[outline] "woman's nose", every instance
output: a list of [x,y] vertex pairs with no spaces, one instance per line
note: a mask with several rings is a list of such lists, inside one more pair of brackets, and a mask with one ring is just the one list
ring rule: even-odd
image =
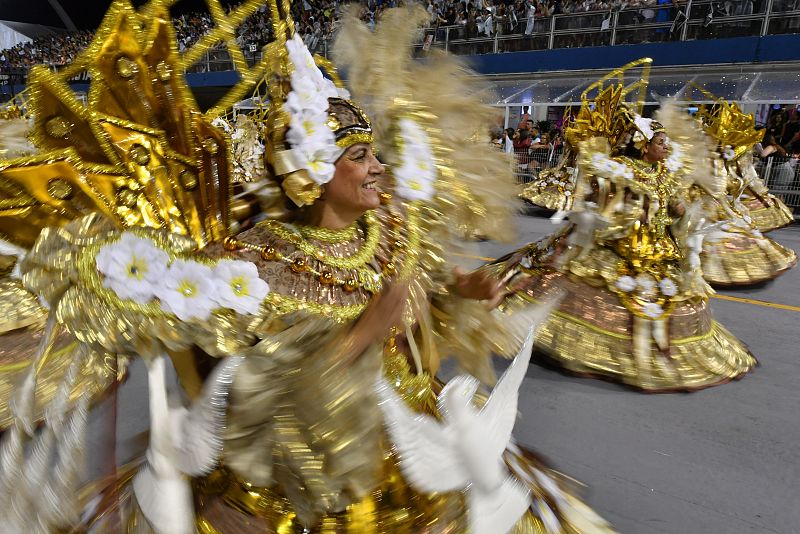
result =
[[373,155],[375,154],[370,154],[370,158],[371,158],[370,162],[369,171],[372,174],[383,174],[385,169],[383,164]]

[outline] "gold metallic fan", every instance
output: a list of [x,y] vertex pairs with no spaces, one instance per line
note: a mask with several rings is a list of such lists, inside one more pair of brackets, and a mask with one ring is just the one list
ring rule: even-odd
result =
[[[30,69],[28,111],[36,118],[32,138],[40,153],[34,156],[0,162],[0,237],[21,246],[30,248],[42,227],[62,225],[88,212],[100,211],[123,227],[142,226],[161,228],[192,237],[201,247],[224,236],[228,228],[230,173],[226,136],[211,125],[210,119],[249,92],[266,71],[268,57],[249,69],[242,51],[235,42],[236,28],[262,5],[260,1],[248,0],[227,15],[218,0],[206,0],[215,27],[182,55],[179,53],[168,9],[176,0],[153,0],[137,11],[128,0],[115,0],[88,48],[66,68],[56,73],[42,66]],[[210,111],[202,114],[181,74],[219,41],[225,41],[240,79]],[[69,78],[86,71],[91,79],[87,105],[82,103],[68,85]],[[276,12],[289,6],[272,4]],[[290,24],[286,17],[280,17],[281,24]]]
[[734,160],[749,152],[755,145],[763,139],[764,131],[755,129],[755,117],[751,114],[745,114],[735,102],[729,102],[722,98],[716,96],[701,86],[691,83],[689,87],[691,99],[695,91],[699,93],[706,99],[714,101],[714,104],[703,104],[698,106],[697,116],[702,122],[704,131],[716,140],[723,147],[730,146],[734,152]]
[[[641,114],[646,98],[652,59],[642,58],[612,71],[587,87],[581,95],[582,105],[575,118],[565,130],[565,139],[573,146],[577,147],[583,141],[596,137],[605,137],[613,148],[619,144],[632,120],[630,112]],[[637,79],[627,85],[624,77],[637,69],[641,69]]]

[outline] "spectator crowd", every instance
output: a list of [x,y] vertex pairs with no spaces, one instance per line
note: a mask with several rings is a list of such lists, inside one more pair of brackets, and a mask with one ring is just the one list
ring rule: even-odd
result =
[[[93,32],[86,30],[75,32],[65,32],[40,35],[29,42],[19,44],[0,51],[0,69],[25,69],[38,64],[57,66],[68,64],[77,55],[91,43]],[[317,51],[323,42],[331,38],[344,3],[338,0],[300,0],[292,3],[292,12],[298,31],[310,49]],[[237,30],[237,42],[247,53],[259,50],[271,40],[272,27],[268,8],[264,6],[240,25]],[[212,17],[208,12],[183,14],[173,19],[179,50],[182,52],[189,48],[214,27]],[[377,16],[376,10],[365,9],[365,21],[371,16]]]
[[[588,28],[606,30],[613,11],[621,11],[619,24],[627,25],[678,22],[687,0],[422,0],[429,16],[429,29],[420,37],[429,43],[445,38],[445,27],[448,40],[488,38],[510,35],[531,36],[548,33],[552,15],[576,15],[562,19],[555,29],[566,30]],[[91,42],[92,33],[87,30],[73,33],[56,33],[40,36],[31,41],[0,51],[0,69],[25,69],[36,64],[65,65]],[[344,6],[350,0],[297,0],[292,2],[292,12],[299,33],[312,51],[322,52],[334,36]],[[246,53],[255,53],[271,40],[271,27],[268,8],[263,7],[238,28],[237,42]],[[214,26],[209,13],[191,13],[173,19],[180,50],[190,47]],[[714,16],[745,15],[760,12],[766,0],[715,0],[697,7],[706,11],[692,13],[693,18],[705,12],[707,26],[711,27]],[[406,0],[361,0],[363,21],[372,28],[385,9],[403,4]],[[556,47],[564,47],[606,44],[608,32],[596,31],[560,37]],[[629,31],[629,40],[623,35],[617,35],[617,43],[668,39],[674,33],[662,27],[652,30]],[[774,0],[773,10],[788,11],[800,8],[800,0]],[[800,31],[800,17],[795,16],[779,23],[787,26],[787,31]],[[516,49],[506,46],[497,51]],[[464,52],[477,53],[485,50],[470,50]]]

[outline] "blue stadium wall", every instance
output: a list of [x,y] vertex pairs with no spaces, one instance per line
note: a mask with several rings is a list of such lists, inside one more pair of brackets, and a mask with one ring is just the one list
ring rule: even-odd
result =
[[652,57],[654,67],[741,63],[749,64],[800,60],[800,35],[775,35],[777,36],[752,37],[614,46],[533,51],[473,56],[469,58],[474,69],[483,74],[506,74],[545,71],[600,69],[612,69],[643,57]]
[[[800,61],[800,35],[775,35],[777,36],[752,37],[660,43],[547,50],[466,56],[474,69],[481,74],[506,74],[548,71],[599,69],[612,69],[642,57],[652,57],[656,67],[736,63],[743,64],[794,61]],[[229,71],[188,75],[191,86],[210,86],[231,85],[236,82],[237,76]]]
[[[800,61],[800,35],[775,35],[777,36],[752,37],[660,43],[517,52],[471,56],[465,57],[477,72],[488,75],[523,73],[542,71],[562,71],[596,69],[612,69],[642,57],[652,57],[656,67],[673,66],[691,66],[713,64],[749,64],[792,61]],[[235,72],[188,73],[187,79],[202,106],[211,104],[222,91],[236,83],[238,76]],[[89,85],[77,81],[73,86],[78,90],[85,90]],[[23,86],[14,86],[14,92],[20,91]],[[7,86],[2,88],[4,93],[9,91]]]

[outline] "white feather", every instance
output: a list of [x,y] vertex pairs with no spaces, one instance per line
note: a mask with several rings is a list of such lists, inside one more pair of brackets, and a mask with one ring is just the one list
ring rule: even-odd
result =
[[421,491],[429,493],[453,491],[463,489],[469,482],[467,474],[452,453],[447,437],[442,426],[433,417],[413,412],[397,394],[389,383],[382,377],[378,380],[377,392],[381,401],[380,405],[384,413],[389,434],[399,453],[401,470],[409,482]]
[[194,514],[191,488],[186,475],[197,475],[209,472],[216,464],[221,448],[221,432],[224,426],[228,395],[235,370],[242,361],[241,357],[230,357],[221,363],[206,383],[203,393],[190,409],[169,406],[165,372],[167,355],[160,353],[147,358],[151,431],[146,463],[135,477],[133,485],[138,504],[150,524],[158,534],[188,534],[194,531]]
[[183,473],[194,476],[207,474],[215,467],[222,448],[222,432],[224,428],[229,393],[233,380],[235,371],[244,358],[238,357],[229,357],[218,365],[210,378],[206,380],[202,394],[188,410],[182,407],[171,410],[170,416],[180,431],[176,436],[176,447],[178,466]]

